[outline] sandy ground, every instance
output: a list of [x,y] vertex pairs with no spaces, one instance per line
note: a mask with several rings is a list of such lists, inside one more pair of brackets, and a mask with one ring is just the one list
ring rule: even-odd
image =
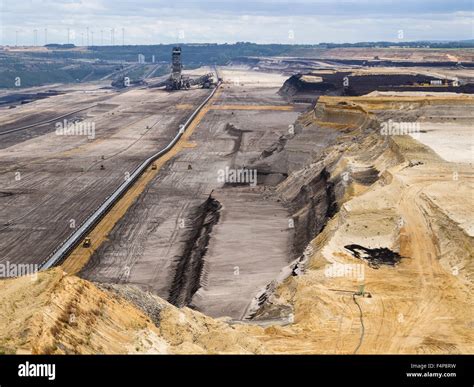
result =
[[412,135],[419,141],[431,148],[445,160],[455,163],[464,163],[473,165],[474,161],[474,132],[470,124],[429,123],[428,123],[419,125],[422,131],[419,135]]
[[[250,338],[222,322],[218,321],[186,308],[179,309],[156,297],[149,295],[141,298],[142,305],[152,305],[153,313],[153,320],[124,297],[98,288],[94,285],[75,276],[68,276],[58,268],[40,274],[33,280],[28,277],[0,282],[0,291],[3,296],[0,301],[0,353],[67,354],[98,354],[105,353],[128,354],[145,353],[149,354],[196,353],[260,353],[264,347],[258,340]],[[126,288],[121,291],[129,297],[136,296],[136,290]]]
[[[385,170],[382,179],[368,190],[348,200],[338,214],[312,243],[313,256],[304,275],[287,280],[280,288],[272,303],[294,306],[294,322],[291,326],[266,328],[262,339],[269,350],[286,353],[473,353],[473,302],[472,298],[473,274],[472,204],[473,186],[471,167],[467,164],[455,164],[445,161],[432,151],[406,136],[394,136],[396,154],[406,161]],[[355,243],[370,248],[387,247],[399,252],[403,258],[396,267],[384,266],[374,268],[352,256],[344,246]],[[378,169],[393,155],[391,150],[372,162]],[[359,149],[351,161],[353,167],[367,162]],[[344,271],[331,271],[335,264],[343,265]],[[361,284],[371,297],[359,295]],[[464,157],[470,156],[470,149],[460,148],[457,153],[464,151]],[[458,172],[457,178],[453,179],[453,166]],[[455,132],[459,128],[452,125],[450,133]],[[432,106],[434,112],[440,107]]]
[[[215,169],[227,165],[244,165],[281,137],[298,114],[287,110],[208,109],[178,155],[158,171],[155,179],[110,233],[110,240],[99,248],[84,277],[102,282],[118,282],[112,293],[73,275],[64,276],[59,268],[42,274],[35,283],[26,278],[0,281],[0,344],[2,352],[80,353],[326,353],[474,353],[474,303],[472,297],[474,275],[473,204],[472,147],[461,143],[469,141],[468,122],[472,122],[473,98],[466,96],[393,96],[321,97],[314,111],[302,116],[301,131],[287,140],[289,178],[276,189],[283,193],[322,163],[334,181],[348,176],[340,208],[306,250],[307,260],[297,273],[281,281],[260,308],[271,315],[287,310],[286,317],[269,321],[225,322],[186,308],[177,309],[152,294],[143,292],[150,278],[166,280],[158,286],[173,287],[171,271],[163,271],[164,262],[155,259],[172,246],[168,258],[175,256],[193,228],[181,230],[179,219],[189,220],[213,189],[212,197],[221,203],[219,222],[214,223],[205,256],[203,286],[191,301],[210,314],[240,316],[252,294],[274,278],[289,261],[284,241],[291,233],[283,228],[286,215],[277,202],[259,203],[258,191],[245,187],[222,187],[215,183]],[[253,104],[283,106],[272,90],[249,81],[226,84],[214,103],[220,107]],[[371,123],[390,120],[422,122],[421,142],[409,136],[383,136]],[[368,249],[386,249],[401,258],[395,265],[374,265],[372,254],[358,258],[346,246],[356,244]],[[335,143],[329,143],[321,153],[303,147],[307,133],[327,139],[330,132],[345,134]],[[132,276],[123,282],[119,269],[138,256]],[[376,171],[376,181],[360,183],[360,171]],[[226,121],[248,131],[240,135],[224,130]],[[451,140],[456,137],[456,156],[450,155]],[[189,279],[174,276],[189,287]],[[125,283],[137,283],[142,291]],[[257,238],[266,244],[251,244]],[[304,148],[304,157],[297,153]]]

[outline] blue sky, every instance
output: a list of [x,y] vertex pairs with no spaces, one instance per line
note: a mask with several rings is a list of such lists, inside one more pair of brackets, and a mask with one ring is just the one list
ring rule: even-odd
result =
[[87,27],[89,31],[89,42],[111,44],[111,29],[115,30],[115,44],[122,44],[122,29],[125,30],[125,44],[147,44],[185,42],[193,43],[250,41],[260,43],[299,43],[420,40],[442,40],[473,39],[474,0],[299,0],[293,1],[273,0],[239,1],[221,0],[185,1],[139,0],[133,1],[111,0],[0,0],[0,44],[15,44],[18,34],[18,45],[30,45],[34,43],[34,30],[37,29],[37,44],[44,44],[46,27],[48,43],[66,43],[68,27],[70,31],[70,42],[79,45],[87,43]]

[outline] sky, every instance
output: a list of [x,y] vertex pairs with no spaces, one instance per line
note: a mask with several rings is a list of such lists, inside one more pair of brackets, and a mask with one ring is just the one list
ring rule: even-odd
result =
[[292,1],[276,0],[186,0],[130,0],[0,0],[0,45],[42,45],[46,43],[69,43],[78,45],[93,44],[98,45],[123,44],[196,43],[233,43],[239,41],[248,41],[259,43],[314,44],[324,42],[401,41],[428,40],[461,40],[474,38],[474,0],[296,0]]

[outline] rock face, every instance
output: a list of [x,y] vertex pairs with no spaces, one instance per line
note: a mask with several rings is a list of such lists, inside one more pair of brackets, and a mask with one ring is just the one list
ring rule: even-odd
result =
[[441,91],[448,92],[474,94],[474,83],[469,83],[456,86],[450,85],[446,85],[442,87],[429,86],[431,81],[439,81],[440,79],[433,76],[413,73],[411,74],[404,72],[379,74],[360,71],[350,71],[343,69],[339,71],[317,70],[312,70],[305,74],[300,74],[292,75],[282,86],[278,93],[290,101],[303,102],[301,101],[314,102],[320,95],[342,96],[340,95],[355,96],[360,96],[377,91],[382,92],[395,90],[401,92],[437,92]]
[[[459,147],[454,158],[444,144],[453,135],[465,136],[465,126],[474,119],[474,98],[466,95],[373,95],[357,97],[321,96],[315,106],[297,118],[292,133],[275,132],[274,127],[252,133],[236,129],[258,120],[262,122],[272,115],[250,113],[239,125],[211,125],[212,131],[194,139],[210,141],[202,161],[192,149],[168,167],[179,184],[185,185],[189,162],[200,173],[196,179],[200,195],[187,210],[191,220],[179,242],[186,254],[174,263],[166,294],[178,307],[148,291],[144,285],[102,280],[100,284],[65,273],[59,268],[40,273],[36,279],[25,277],[0,281],[0,348],[1,352],[70,353],[474,353],[472,329],[474,232],[472,195],[474,191],[469,147]],[[226,166],[256,168],[260,185],[254,188],[236,185],[218,187],[210,194],[202,181],[210,182],[215,176],[202,168],[216,155],[211,138],[223,146],[229,164],[216,162],[219,167]],[[379,128],[389,120],[422,122],[427,130],[416,139],[409,135],[384,135]],[[146,225],[139,236],[154,233],[157,218],[146,216],[151,206],[143,197],[135,203],[143,217],[130,215],[132,228]],[[233,319],[214,319],[184,305],[218,314],[239,316]],[[256,292],[252,274],[266,279]],[[233,116],[222,108],[216,115],[221,120]],[[234,275],[235,258],[243,275]],[[118,227],[116,235],[127,235],[126,228]],[[232,302],[225,303],[229,293],[233,294]],[[254,238],[258,243],[241,244]],[[161,189],[170,188],[161,180]],[[234,88],[228,97],[235,98]],[[132,248],[130,256],[138,256]]]

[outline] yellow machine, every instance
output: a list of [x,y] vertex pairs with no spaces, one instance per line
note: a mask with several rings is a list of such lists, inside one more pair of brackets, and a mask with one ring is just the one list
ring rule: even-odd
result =
[[86,248],[90,247],[91,245],[91,241],[90,237],[86,237],[83,242],[83,247]]

